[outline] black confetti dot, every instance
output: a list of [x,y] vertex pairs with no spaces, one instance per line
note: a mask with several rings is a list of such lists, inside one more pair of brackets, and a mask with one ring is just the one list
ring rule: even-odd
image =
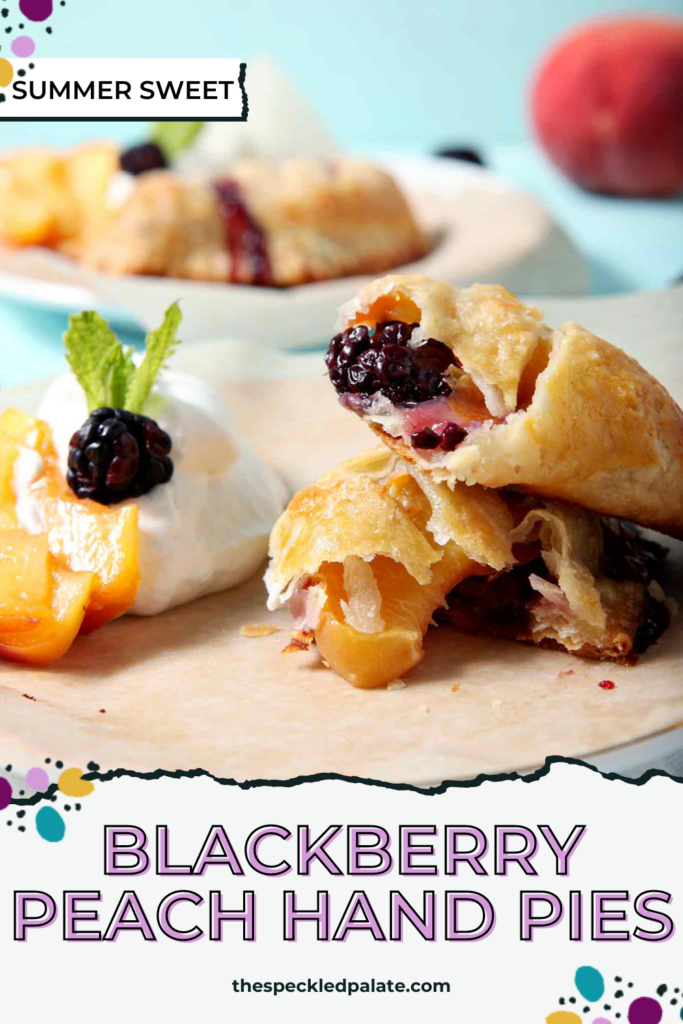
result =
[[3,18],[6,18],[9,14],[9,9],[5,7],[5,9],[4,7],[0,13],[1,13]]
[[12,768],[12,765],[10,764],[6,766],[6,770],[7,772],[11,772]]
[[25,826],[22,825],[18,827],[18,830],[21,832],[25,832]]
[[575,1004],[576,1003],[576,999],[574,997],[570,997],[569,1001],[571,1004]]
[[665,984],[660,984],[657,989],[657,995],[661,997],[662,996],[667,992],[667,985]]
[[26,814],[25,810],[21,810],[17,812],[17,817],[19,818],[23,818],[25,815]]
[[12,820],[8,820],[7,823],[8,826],[11,826],[13,824]]
[[11,33],[13,30],[11,26],[5,29],[6,33]]
[[587,1006],[583,1008],[583,1013],[587,1013],[590,1011],[590,1007],[589,1006]]
[[64,805],[64,810],[68,812],[69,811],[71,810],[71,806],[67,804]]
[[560,997],[559,1001],[559,1005],[563,1005],[565,1004],[565,1000],[564,997]]
[[6,97],[4,93],[0,93],[0,103],[4,102],[6,101]]
[[17,72],[20,77],[24,77],[26,74],[26,73],[25,69],[21,69]]
[[34,63],[29,63],[29,69],[34,69],[35,66]]
[[75,805],[75,809],[76,811],[80,811],[81,809],[81,805],[80,803],[76,803]]
[[24,29],[24,24],[22,23],[18,25],[19,29]]
[[52,28],[50,27],[49,26],[46,30],[47,34],[52,34]]
[[51,762],[51,758],[46,758],[45,760],[45,764],[50,764]]
[[63,762],[60,760],[59,760],[55,762],[55,767],[59,769],[63,768]]
[[631,982],[629,982],[627,986],[628,988],[632,988],[633,987],[633,983]]
[[622,978],[618,976],[614,978],[614,981],[618,983],[622,981]]
[[20,790],[19,793],[20,796],[23,796],[24,794],[24,790]]
[[674,1006],[677,1005],[678,1000],[674,998],[670,1000],[670,1005]]
[[622,998],[624,994],[622,990],[620,989],[615,992],[615,998]]
[[609,1004],[605,1004],[603,1008],[604,1010],[608,1011],[611,1009],[611,1005]]
[[87,767],[90,772],[94,772],[99,771],[99,767],[101,767],[96,763],[92,761],[88,763]]

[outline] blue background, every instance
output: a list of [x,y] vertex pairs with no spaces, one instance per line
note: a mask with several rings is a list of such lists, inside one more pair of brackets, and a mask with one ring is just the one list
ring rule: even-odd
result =
[[[632,3],[614,0],[360,0],[193,0],[120,0],[115,4],[95,4],[82,0],[55,0],[55,13],[45,25],[25,25],[37,42],[35,61],[43,57],[137,57],[268,56],[283,66],[321,113],[340,142],[351,150],[429,152],[444,144],[471,144],[481,147],[490,165],[512,182],[537,193],[583,249],[590,263],[592,291],[602,293],[663,287],[683,273],[683,200],[631,201],[585,195],[551,168],[532,140],[526,114],[526,96],[532,68],[545,47],[561,33],[586,18],[629,11],[683,15],[683,0]],[[13,357],[0,374],[2,385],[53,371],[58,354],[54,349],[64,318],[13,307],[0,303],[0,358],[12,339]],[[110,135],[129,142],[145,134],[144,124],[41,123],[0,125],[0,148],[27,143],[67,144],[87,136]],[[16,21],[16,0],[3,0],[12,12],[0,29]],[[2,54],[9,55],[10,35],[1,32]]]

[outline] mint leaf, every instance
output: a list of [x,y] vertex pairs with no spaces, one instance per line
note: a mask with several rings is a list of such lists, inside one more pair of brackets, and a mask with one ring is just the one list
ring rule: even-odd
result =
[[179,342],[175,335],[183,315],[176,301],[166,310],[162,325],[147,335],[145,356],[141,364],[136,370],[127,392],[124,407],[133,413],[141,413],[157,376]]
[[111,383],[114,376],[118,380],[122,360],[126,359],[120,343],[106,321],[93,311],[86,311],[69,317],[69,330],[64,334],[66,357],[70,367],[84,390],[89,412],[97,408],[111,404]]
[[109,400],[107,404],[115,408],[125,408],[127,395],[136,371],[136,367],[133,358],[134,349],[132,346],[124,348],[119,345],[119,358],[113,362],[109,378]]
[[172,162],[179,154],[183,150],[189,146],[204,126],[204,121],[182,121],[178,122],[168,121],[154,123],[149,139],[160,147],[168,161]]

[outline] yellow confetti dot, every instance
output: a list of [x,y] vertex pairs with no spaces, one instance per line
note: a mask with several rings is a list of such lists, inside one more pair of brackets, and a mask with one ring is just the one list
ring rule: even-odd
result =
[[581,1017],[570,1011],[566,1011],[562,1010],[551,1013],[546,1019],[546,1024],[581,1024]]
[[0,87],[6,87],[12,82],[14,75],[13,65],[5,58],[0,58]]
[[94,789],[94,783],[82,779],[82,770],[79,768],[70,768],[64,770],[60,775],[58,781],[58,787],[61,793],[67,796],[78,798],[86,797],[92,793]]

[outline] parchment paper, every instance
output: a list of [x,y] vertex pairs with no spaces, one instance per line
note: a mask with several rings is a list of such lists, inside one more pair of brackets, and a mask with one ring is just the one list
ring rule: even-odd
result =
[[[48,755],[82,767],[94,759],[101,767],[146,770],[201,767],[222,777],[280,779],[325,771],[423,785],[485,773],[536,767],[547,755],[584,756],[671,728],[683,721],[683,620],[679,619],[636,669],[600,664],[516,644],[467,636],[447,627],[429,632],[426,660],[408,676],[404,690],[358,691],[323,667],[314,654],[281,656],[291,628],[288,613],[267,613],[259,576],[238,589],[202,600],[153,619],[124,618],[76,644],[62,661],[47,671],[0,663],[0,749],[3,757],[23,765]],[[259,453],[279,469],[294,489],[372,443],[366,427],[339,407],[322,373],[306,380],[249,381],[222,385],[239,429]],[[224,373],[234,355],[217,345],[186,347],[178,362],[216,380],[216,354],[225,351]],[[272,621],[280,631],[258,640],[240,636],[240,626]],[[0,398],[34,408],[41,388],[34,386]],[[667,385],[681,396],[680,359],[670,360]],[[672,580],[683,575],[683,546],[672,543]],[[603,691],[597,683],[608,677],[617,687]]]

